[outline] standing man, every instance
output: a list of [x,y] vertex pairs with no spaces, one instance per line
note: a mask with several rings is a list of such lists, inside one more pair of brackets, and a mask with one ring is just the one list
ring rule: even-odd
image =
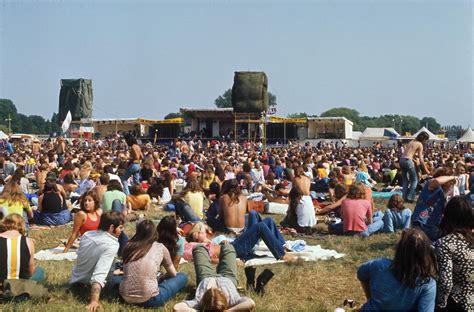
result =
[[127,170],[121,179],[123,186],[123,190],[126,195],[130,195],[129,188],[128,180],[132,175],[133,179],[133,184],[138,184],[140,179],[139,170],[140,172],[140,166],[143,156],[141,149],[139,146],[135,137],[129,134],[125,138],[127,144],[130,148],[129,164]]
[[89,311],[96,311],[100,306],[99,301],[102,288],[105,286],[107,277],[119,248],[119,244],[118,239],[123,229],[124,220],[119,212],[107,212],[101,215],[99,226],[97,231],[88,231],[81,237],[80,244],[77,254],[77,259],[71,275],[70,284],[91,284],[91,292],[90,302],[87,307]]
[[414,156],[417,154],[419,161],[420,166],[424,172],[428,172],[423,157],[423,144],[429,139],[429,135],[424,130],[418,134],[416,138],[407,145],[402,155],[399,163],[402,175],[403,187],[403,197],[405,201],[409,203],[413,203],[415,198],[418,181],[417,173],[414,161]]
[[57,161],[58,160],[59,165],[63,165],[62,164],[64,161],[64,155],[66,151],[66,145],[64,137],[61,135],[60,135],[57,140],[56,145],[56,152],[58,157]]

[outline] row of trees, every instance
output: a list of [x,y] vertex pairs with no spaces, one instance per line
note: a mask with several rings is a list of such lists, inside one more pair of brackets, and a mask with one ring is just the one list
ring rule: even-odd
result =
[[[433,133],[438,133],[442,131],[441,126],[434,117],[424,117],[420,119],[414,116],[406,115],[400,115],[396,114],[392,115],[384,115],[376,117],[365,116],[361,116],[357,110],[344,107],[334,108],[326,111],[321,114],[320,117],[344,117],[350,120],[354,123],[353,127],[354,131],[364,131],[365,128],[370,127],[374,128],[387,127],[392,127],[398,132],[403,135],[407,132],[414,133],[424,126]],[[315,115],[308,115],[305,113],[288,114],[289,117],[318,117]]]
[[38,115],[25,115],[21,113],[18,113],[17,109],[13,102],[9,99],[0,99],[0,129],[6,133],[10,131],[9,127],[11,124],[11,133],[18,133],[41,134],[50,134],[55,132],[59,133],[58,118],[58,114],[54,112],[50,120]]

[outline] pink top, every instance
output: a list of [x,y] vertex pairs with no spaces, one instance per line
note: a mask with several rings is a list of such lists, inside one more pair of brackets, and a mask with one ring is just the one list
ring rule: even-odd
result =
[[368,229],[365,221],[372,213],[371,205],[369,201],[364,199],[347,199],[342,202],[341,209],[341,214],[343,221],[343,231],[346,232],[352,231],[357,232],[362,232]]
[[213,244],[211,243],[205,243],[189,242],[191,243],[186,242],[185,244],[183,258],[187,261],[193,261],[193,256],[192,252],[195,246],[202,245],[206,247],[209,251],[210,256],[211,258],[216,257],[211,248]]
[[163,244],[154,242],[147,254],[139,260],[124,264],[123,271],[124,271],[123,280],[120,284],[119,290],[122,297],[127,303],[143,303],[159,294],[159,289],[157,279],[157,274],[162,264],[168,271],[173,265],[168,249]]

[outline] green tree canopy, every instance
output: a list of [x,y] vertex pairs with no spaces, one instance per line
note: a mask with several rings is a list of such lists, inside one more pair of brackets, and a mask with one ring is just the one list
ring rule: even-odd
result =
[[172,112],[173,113],[169,113],[163,118],[166,119],[170,119],[175,118],[182,117],[182,114],[179,112],[174,113]]
[[[232,107],[232,89],[229,89],[224,92],[224,94],[215,99],[214,104],[215,102],[216,107],[221,108],[227,108]],[[269,106],[276,106],[277,104],[277,99],[275,95],[269,92],[268,91],[269,102]]]
[[420,121],[421,126],[424,126],[428,128],[428,130],[434,133],[436,133],[440,131],[441,125],[437,122],[435,118],[431,117],[423,117]]

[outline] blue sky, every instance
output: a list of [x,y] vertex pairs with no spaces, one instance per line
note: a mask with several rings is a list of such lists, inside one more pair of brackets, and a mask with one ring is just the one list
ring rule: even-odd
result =
[[0,97],[12,99],[20,112],[50,117],[58,108],[60,78],[89,78],[93,80],[94,94],[94,117],[130,117],[162,118],[166,113],[178,111],[180,107],[214,107],[214,99],[232,86],[234,70],[263,70],[268,74],[270,92],[277,96],[278,116],[300,111],[318,115],[329,108],[346,106],[357,110],[363,115],[374,116],[391,113],[434,117],[442,124],[474,125],[472,94],[473,51],[471,2],[467,0],[425,1],[353,0],[337,1],[109,1],[0,1]]

